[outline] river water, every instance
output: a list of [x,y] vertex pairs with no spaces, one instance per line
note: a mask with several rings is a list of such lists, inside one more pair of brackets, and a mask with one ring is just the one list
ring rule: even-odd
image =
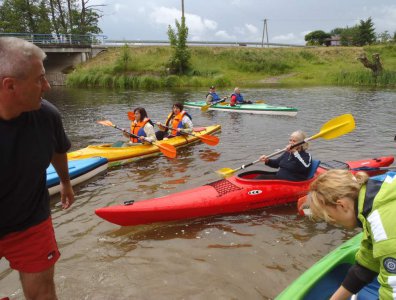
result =
[[[130,227],[120,227],[102,220],[93,213],[96,208],[121,203],[126,200],[141,200],[162,196],[202,185],[220,179],[214,171],[224,167],[235,168],[255,160],[262,154],[268,154],[284,147],[291,132],[300,128],[310,136],[318,132],[325,122],[343,113],[352,113],[356,122],[356,131],[332,140],[317,139],[311,142],[310,151],[317,160],[326,161],[334,159],[346,161],[396,154],[396,144],[393,140],[396,133],[396,91],[330,87],[311,87],[307,88],[271,88],[242,90],[247,100],[265,100],[268,104],[293,106],[300,109],[296,117],[254,115],[211,111],[204,113],[197,109],[189,109],[195,126],[221,124],[220,144],[214,148],[202,143],[178,150],[178,157],[173,160],[160,156],[140,161],[121,167],[110,169],[105,173],[76,188],[76,203],[69,209],[62,212],[57,195],[50,200],[57,239],[62,255],[56,266],[55,277],[59,299],[272,299],[305,270],[328,252],[356,233],[339,229],[323,223],[314,223],[309,219],[297,216],[295,205],[176,222]],[[46,97],[58,107],[63,115],[65,128],[73,144],[73,150],[92,144],[115,141],[123,138],[117,130],[96,124],[97,120],[107,119],[121,127],[128,127],[127,111],[138,106],[144,106],[152,120],[164,120],[175,102],[202,99],[206,92],[195,90],[186,90],[154,92],[93,90],[55,88]],[[13,299],[24,299],[17,273],[8,269],[8,264],[3,258],[0,262],[0,296],[9,296]],[[230,91],[218,90],[221,95]],[[263,167],[258,164],[250,169]]]

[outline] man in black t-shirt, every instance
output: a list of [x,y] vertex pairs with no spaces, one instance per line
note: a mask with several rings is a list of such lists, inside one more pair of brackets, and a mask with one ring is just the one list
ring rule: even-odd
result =
[[47,56],[41,49],[29,42],[17,38],[5,37],[0,39],[0,228],[0,258],[5,257],[9,262],[11,267],[19,272],[24,294],[27,299],[56,299],[56,294],[54,282],[54,266],[60,255],[57,247],[50,213],[49,196],[46,186],[46,170],[51,162],[60,177],[61,185],[61,201],[64,209],[70,207],[74,201],[74,195],[69,178],[66,153],[70,147],[70,143],[64,131],[60,115],[57,109],[47,101],[42,99],[43,93],[51,88],[46,78],[42,60]]

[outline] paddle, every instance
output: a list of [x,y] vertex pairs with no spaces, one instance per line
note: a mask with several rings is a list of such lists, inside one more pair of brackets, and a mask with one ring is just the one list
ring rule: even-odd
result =
[[[190,133],[182,131],[180,131],[181,134],[192,135],[190,136],[198,137],[202,142],[211,146],[216,146],[219,142],[219,138],[215,136],[205,134],[201,135],[197,135]],[[163,125],[158,125],[155,123],[158,127],[159,126],[163,127],[167,129],[174,130],[173,128]]]
[[[183,134],[185,134],[192,135],[192,136],[200,138],[202,141],[203,142],[211,146],[216,146],[219,142],[219,138],[211,135],[195,135],[190,133],[184,132],[180,132]],[[134,113],[132,112],[128,112],[128,117],[131,121],[135,120]],[[169,129],[173,129],[169,127],[164,125],[160,125],[163,127]],[[156,122],[154,122],[157,126]]]
[[[324,124],[320,130],[320,132],[296,144],[294,144],[291,148],[299,146],[311,140],[321,137],[325,139],[332,139],[348,133],[355,129],[355,122],[353,116],[350,114],[345,114],[340,116],[336,117],[329,121]],[[244,169],[257,163],[261,160],[259,158],[258,160],[242,166],[236,169],[224,168],[220,169],[215,172],[224,177],[226,177],[242,169]],[[269,158],[275,156],[287,151],[287,147],[283,149],[269,155],[266,157]]]
[[[175,158],[177,153],[176,148],[172,145],[164,143],[160,144],[155,142],[145,141],[153,145],[158,147],[161,152],[166,156],[170,158]],[[130,137],[139,138],[138,136],[131,133],[113,124],[111,121],[107,120],[102,120],[104,121],[98,121],[96,122],[102,125],[112,127],[124,132],[128,134]]]
[[225,97],[220,100],[216,102],[209,104],[206,105],[201,107],[201,111],[204,112],[208,111],[210,107],[225,101],[228,98],[226,97]]

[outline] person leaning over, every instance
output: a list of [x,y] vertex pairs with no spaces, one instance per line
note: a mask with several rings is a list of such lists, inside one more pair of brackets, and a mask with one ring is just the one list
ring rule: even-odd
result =
[[230,106],[235,106],[237,104],[252,104],[252,102],[250,101],[245,101],[241,93],[240,94],[240,90],[237,86],[234,90],[234,92],[231,96],[230,102]]
[[160,130],[156,132],[156,136],[159,141],[165,138],[170,138],[181,135],[185,132],[186,133],[192,133],[193,129],[192,117],[185,111],[183,110],[184,106],[180,103],[175,103],[172,108],[172,112],[169,114],[165,123],[166,128],[159,122],[155,123],[159,126]]
[[213,103],[225,101],[228,98],[226,97],[220,98],[216,92],[216,90],[215,86],[211,86],[207,95],[206,96],[206,103],[209,104],[213,104]]
[[123,135],[128,138],[130,138],[130,143],[135,143],[154,142],[157,140],[153,126],[154,124],[148,117],[146,110],[141,107],[137,107],[139,108],[134,109],[134,114],[135,120],[132,121],[130,127],[130,132],[140,138],[131,137],[128,133],[124,132]]
[[66,152],[72,146],[64,131],[59,111],[51,104],[42,98],[43,93],[50,89],[43,64],[46,55],[40,48],[24,40],[12,37],[0,37],[0,163],[0,258],[5,257],[9,262],[12,269],[19,271],[24,294],[27,299],[57,299],[54,281],[54,266],[60,255],[55,238],[50,212],[50,200],[46,184],[46,170],[51,162],[60,177],[62,207],[67,210],[74,201],[74,194],[69,178]]
[[302,145],[292,148],[293,145],[303,141],[306,137],[305,133],[299,130],[292,133],[289,139],[289,143],[287,147],[287,151],[283,153],[280,157],[273,159],[269,159],[264,155],[260,157],[260,160],[270,167],[275,168],[279,168],[276,175],[270,174],[261,174],[256,176],[256,179],[277,179],[295,181],[302,181],[307,179],[309,175],[310,169],[312,162],[312,158],[310,154],[306,150],[308,147],[308,143],[303,143]]
[[308,201],[313,217],[321,219],[333,224],[337,224],[347,229],[353,229],[359,227],[363,228],[363,238],[355,257],[356,262],[349,270],[341,285],[330,299],[349,299],[353,294],[357,294],[362,288],[376,277],[380,283],[379,294],[379,299],[395,299],[396,279],[396,172],[392,172],[370,179],[366,173],[360,172],[354,175],[349,170],[330,170],[319,176],[310,186]]

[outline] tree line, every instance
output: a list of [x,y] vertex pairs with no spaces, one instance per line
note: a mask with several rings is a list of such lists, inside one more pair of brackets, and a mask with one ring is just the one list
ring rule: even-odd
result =
[[366,20],[360,20],[359,24],[351,27],[341,28],[336,28],[327,33],[326,31],[320,30],[313,31],[306,35],[305,36],[305,40],[307,45],[324,45],[329,46],[332,37],[337,36],[339,37],[339,41],[342,46],[362,46],[369,45],[377,43],[383,43],[396,42],[396,32],[394,32],[393,36],[387,31],[377,34],[375,32],[374,24],[371,17]]
[[97,23],[102,16],[99,7],[103,5],[89,5],[90,0],[0,0],[0,32],[9,33],[28,33],[49,34],[53,33],[58,34],[98,34],[102,32]]

